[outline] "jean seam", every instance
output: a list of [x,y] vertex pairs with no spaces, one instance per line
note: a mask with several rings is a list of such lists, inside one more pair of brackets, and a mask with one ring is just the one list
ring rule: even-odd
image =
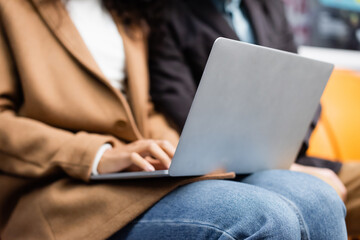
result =
[[282,198],[294,211],[299,221],[300,228],[301,234],[301,236],[302,240],[309,240],[308,235],[306,229],[306,225],[304,221],[302,216],[294,203],[293,203],[288,199],[279,194],[278,194],[280,198]]
[[219,227],[206,222],[194,221],[190,220],[192,221],[182,220],[183,221],[166,220],[140,220],[142,221],[137,221],[133,222],[134,224],[139,223],[145,223],[143,224],[150,223],[160,223],[165,224],[163,223],[172,224],[177,224],[190,225],[194,225],[211,228],[223,233],[230,237],[231,239],[238,240],[238,239],[231,234],[225,230]]

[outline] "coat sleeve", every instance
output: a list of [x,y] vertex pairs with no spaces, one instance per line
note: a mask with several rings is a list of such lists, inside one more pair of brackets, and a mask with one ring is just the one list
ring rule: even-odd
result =
[[18,76],[16,67],[3,31],[0,26],[0,131],[0,172],[10,175],[32,178],[41,178],[52,174],[64,172],[71,177],[87,181],[90,176],[92,163],[99,147],[105,143],[111,143],[112,145],[123,144],[112,136],[105,136],[83,132],[74,133],[69,131],[55,128],[35,120],[19,116],[18,110],[23,100],[21,85]]
[[[164,113],[175,125],[179,130],[182,129],[191,106],[197,87],[193,78],[192,72],[187,63],[179,40],[181,33],[177,32],[179,28],[173,26],[168,18],[157,30],[161,38],[155,34],[150,34],[149,42],[149,64],[151,81],[150,82],[151,97],[157,109]],[[175,11],[168,14],[176,14]]]

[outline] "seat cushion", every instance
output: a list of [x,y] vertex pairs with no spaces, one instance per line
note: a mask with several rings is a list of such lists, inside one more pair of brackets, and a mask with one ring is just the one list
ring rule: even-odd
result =
[[336,69],[333,73],[324,92],[321,100],[322,108],[321,116],[318,124],[310,140],[310,146],[307,153],[312,156],[343,161],[343,162],[356,160],[360,160],[360,72],[355,72],[346,70]]

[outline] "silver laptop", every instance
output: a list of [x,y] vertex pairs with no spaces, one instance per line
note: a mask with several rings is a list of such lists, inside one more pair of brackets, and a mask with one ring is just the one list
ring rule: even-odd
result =
[[219,38],[215,41],[189,114],[169,170],[164,170],[152,172],[125,172],[93,176],[92,180],[111,179],[145,178],[171,176],[172,177],[204,175],[221,169],[239,174],[245,174],[268,169],[287,169],[294,161],[319,103],[320,98],[333,68],[332,64],[309,59],[290,53],[223,38]]

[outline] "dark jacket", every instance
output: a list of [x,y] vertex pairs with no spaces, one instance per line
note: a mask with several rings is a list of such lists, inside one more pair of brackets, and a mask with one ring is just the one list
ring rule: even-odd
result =
[[[238,37],[226,21],[224,17],[219,13],[210,0],[173,0],[167,11],[167,17],[166,21],[160,28],[161,39],[151,39],[150,41],[151,94],[156,105],[163,110],[179,129],[183,127],[194,96],[214,40],[219,37],[224,37],[238,40]],[[253,29],[256,41],[260,45],[295,52],[296,52],[296,47],[293,41],[293,36],[288,26],[284,13],[283,6],[280,0],[262,1],[264,0],[244,0],[243,5]]]
[[[151,77],[151,96],[157,108],[161,111],[181,130],[184,124],[213,43],[217,37],[224,37],[239,40],[236,34],[222,15],[215,7],[211,0],[173,0],[168,2],[165,20],[150,36],[149,45],[150,56],[149,61]],[[296,47],[293,40],[293,35],[286,19],[283,3],[279,0],[242,0],[242,7],[252,27],[256,43],[260,45],[296,53]],[[304,142],[301,152],[302,156],[307,147],[308,137]],[[318,119],[315,118],[309,131],[309,136]],[[337,171],[339,167],[331,167]]]

